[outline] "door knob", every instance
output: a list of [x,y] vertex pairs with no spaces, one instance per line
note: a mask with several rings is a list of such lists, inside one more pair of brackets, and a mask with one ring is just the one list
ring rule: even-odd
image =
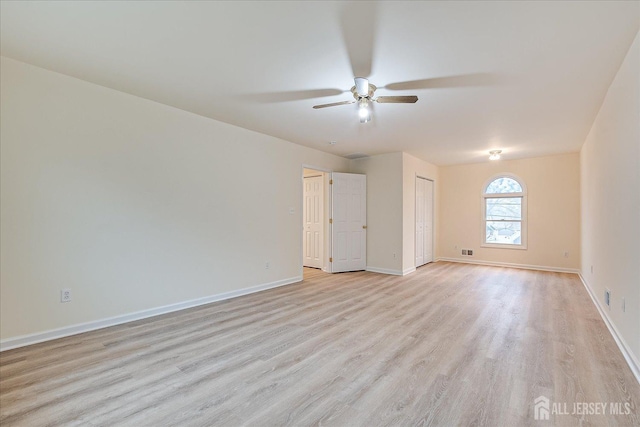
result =
[[367,226],[365,225],[362,226],[363,229],[367,229]]

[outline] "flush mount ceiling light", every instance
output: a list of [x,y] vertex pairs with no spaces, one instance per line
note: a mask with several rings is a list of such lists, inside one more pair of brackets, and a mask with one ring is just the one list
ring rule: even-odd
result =
[[500,155],[502,152],[502,150],[492,150],[488,153],[490,154],[489,159],[492,160],[499,160],[501,156]]

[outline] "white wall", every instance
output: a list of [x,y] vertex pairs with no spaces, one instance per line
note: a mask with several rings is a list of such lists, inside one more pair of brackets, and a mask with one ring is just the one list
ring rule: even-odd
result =
[[351,161],[351,172],[367,174],[367,267],[372,270],[394,274],[402,273],[403,239],[403,171],[403,152],[392,153],[357,159]]
[[[582,276],[600,305],[604,307],[604,288],[611,289],[611,308],[604,311],[635,359],[636,368],[640,369],[640,287],[640,257],[638,249],[640,237],[640,46],[639,35],[635,40],[610,87],[581,152]],[[626,298],[626,312],[622,311],[622,298]]]
[[[440,219],[439,256],[444,258],[545,268],[575,271],[579,270],[580,256],[580,190],[579,153],[516,160],[503,160],[475,164],[440,167]],[[526,250],[479,247],[483,239],[482,200],[483,185],[493,176],[502,173],[511,173],[520,177],[528,188],[528,244]],[[474,249],[474,257],[462,257],[461,248]],[[564,258],[565,250],[570,254]]]
[[[348,160],[263,135],[5,58],[1,59],[1,235],[0,336],[3,340],[268,283],[300,279],[302,228],[301,207],[303,163],[340,171],[348,171]],[[61,288],[71,288],[73,301],[62,304],[58,301]],[[264,270],[268,260],[272,268]]]
[[[438,208],[440,202],[439,191],[439,167],[424,161],[406,153],[403,153],[403,271],[409,271],[415,268],[415,217],[416,205],[415,207],[416,194],[415,185],[417,176],[430,179],[434,181],[434,224],[433,229],[434,243],[437,242],[438,236],[439,221]],[[434,246],[434,260],[438,257],[437,248],[437,243]]]

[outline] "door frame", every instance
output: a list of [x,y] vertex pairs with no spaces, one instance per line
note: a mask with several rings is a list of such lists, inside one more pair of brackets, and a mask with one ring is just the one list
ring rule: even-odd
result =
[[[415,175],[414,188],[414,229],[413,233],[414,241],[414,255],[413,259],[415,268],[419,268],[416,264],[416,256],[415,256],[417,248],[416,233],[417,211],[417,185],[415,185],[417,179],[424,179],[432,182],[432,192],[431,215],[431,220],[432,240],[431,244],[432,248],[432,260],[429,262],[435,262],[435,194],[435,179],[429,178],[425,176],[420,175],[416,173]],[[421,265],[426,265],[426,263]]]
[[330,186],[329,182],[331,175],[334,171],[329,169],[308,164],[302,164],[300,171],[300,196],[299,207],[300,211],[299,220],[300,231],[301,229],[299,252],[300,277],[303,277],[304,269],[304,218],[303,214],[304,210],[304,170],[307,169],[315,170],[323,173],[323,195],[324,199],[323,220],[325,223],[324,232],[322,237],[324,246],[323,263],[322,271],[331,273],[331,265],[329,261],[332,248],[330,236],[331,230],[328,221],[331,210],[331,197],[329,197]]

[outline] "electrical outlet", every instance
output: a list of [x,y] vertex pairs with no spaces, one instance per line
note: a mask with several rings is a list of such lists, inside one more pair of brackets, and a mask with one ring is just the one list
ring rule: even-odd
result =
[[607,289],[605,289],[605,303],[609,308],[610,310],[610,303],[611,291]]
[[266,270],[270,269],[270,263],[268,260],[265,264],[265,269],[268,269]]
[[569,257],[569,251],[565,251],[564,253],[564,257],[567,258]]
[[468,252],[466,249],[462,249],[462,255],[467,255],[467,251]]
[[71,290],[69,289],[62,289],[60,292],[60,301],[61,303],[70,302],[71,300]]
[[468,256],[473,256],[473,251],[472,249],[468,249],[467,252]]

